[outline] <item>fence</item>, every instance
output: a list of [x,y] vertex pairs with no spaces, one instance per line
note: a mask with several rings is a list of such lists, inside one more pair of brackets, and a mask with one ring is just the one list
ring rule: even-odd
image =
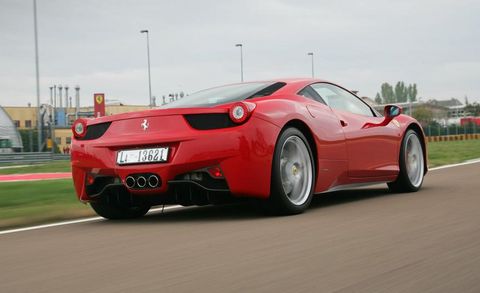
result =
[[443,126],[438,124],[436,125],[429,125],[423,128],[426,136],[442,136],[459,135],[476,134],[480,134],[480,127],[475,124],[471,123],[472,124],[457,125],[459,124],[453,125]]
[[480,134],[462,134],[461,135],[457,135],[437,136],[427,136],[427,138],[428,142],[447,141],[454,141],[465,140],[480,139]]
[[55,160],[69,160],[71,156],[63,154],[54,154],[50,152],[21,152],[17,153],[0,153],[0,164],[5,163],[26,163],[24,164],[36,163],[47,162]]

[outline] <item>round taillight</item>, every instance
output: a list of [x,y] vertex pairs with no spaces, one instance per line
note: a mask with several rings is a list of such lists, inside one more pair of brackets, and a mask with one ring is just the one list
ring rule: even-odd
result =
[[238,104],[234,104],[230,109],[229,114],[231,120],[235,123],[240,124],[238,123],[242,123],[247,119],[249,112],[249,111],[246,105],[242,103],[236,103]]
[[84,136],[85,136],[87,127],[86,124],[87,123],[83,120],[76,120],[72,126],[72,130],[75,137],[80,138]]

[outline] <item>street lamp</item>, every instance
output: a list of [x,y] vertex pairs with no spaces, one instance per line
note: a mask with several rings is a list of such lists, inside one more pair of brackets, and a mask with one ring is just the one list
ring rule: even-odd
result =
[[53,106],[53,86],[51,86],[49,87],[50,91],[50,105]]
[[235,45],[236,47],[240,47],[240,61],[241,77],[241,82],[245,81],[244,80],[243,73],[243,44],[240,43]]
[[36,0],[33,0],[34,25],[34,31],[35,53],[35,58],[36,80],[36,85],[37,107],[37,128],[38,148],[38,152],[40,152],[42,147],[42,135],[41,131],[42,127],[42,123],[40,115],[40,95],[39,72],[39,62],[38,45],[38,41],[37,18],[37,7]]
[[147,39],[147,52],[148,68],[148,72],[149,90],[149,106],[152,107],[152,100],[151,83],[151,78],[150,61],[149,44],[149,31],[147,30],[141,30],[140,33],[146,33]]
[[314,77],[314,53],[312,52],[307,53],[308,56],[311,56],[311,75],[313,79]]

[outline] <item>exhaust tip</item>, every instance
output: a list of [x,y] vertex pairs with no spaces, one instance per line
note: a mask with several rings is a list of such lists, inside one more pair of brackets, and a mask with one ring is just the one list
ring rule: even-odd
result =
[[127,178],[126,176],[125,182],[127,187],[130,188],[134,188],[136,182],[134,177],[130,176],[128,176]]
[[139,176],[137,179],[137,186],[141,188],[145,187],[147,183],[147,181],[145,177],[143,176]]
[[159,184],[159,178],[155,175],[150,175],[148,179],[148,183],[149,187],[154,188],[156,188]]

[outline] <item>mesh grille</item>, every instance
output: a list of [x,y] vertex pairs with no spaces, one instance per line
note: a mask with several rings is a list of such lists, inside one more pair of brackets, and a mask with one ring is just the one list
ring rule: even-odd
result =
[[87,129],[87,131],[84,137],[83,138],[79,138],[79,140],[91,140],[96,139],[100,137],[106,132],[109,127],[111,123],[112,122],[108,122],[106,123],[102,123],[88,126]]
[[226,128],[236,126],[230,119],[228,113],[210,113],[208,114],[192,114],[184,115],[185,118],[190,125],[192,127],[199,130],[208,130],[213,129]]

